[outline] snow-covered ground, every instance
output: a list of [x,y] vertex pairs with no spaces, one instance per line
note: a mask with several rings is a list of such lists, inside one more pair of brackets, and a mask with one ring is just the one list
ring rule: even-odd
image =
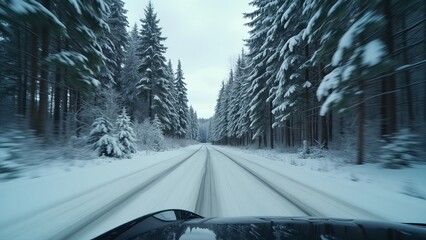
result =
[[132,159],[119,160],[97,159],[90,162],[76,161],[72,164],[57,164],[53,166],[29,170],[19,178],[0,182],[0,239],[59,239],[63,238],[82,239],[92,238],[122,223],[151,212],[171,208],[177,208],[195,211],[205,216],[292,215],[299,216],[308,214],[322,216],[355,218],[404,222],[426,222],[426,165],[415,165],[410,168],[396,170],[386,169],[377,164],[351,165],[332,158],[308,159],[298,159],[297,154],[260,150],[243,150],[235,148],[204,145],[195,145],[187,147],[159,153],[145,152],[136,154]]
[[[297,153],[283,153],[267,150],[244,150],[227,147],[220,147],[229,153],[249,162],[254,162],[295,181],[338,199],[367,211],[380,219],[399,222],[426,222],[426,165],[414,164],[409,168],[399,169],[385,169],[381,163],[359,165],[349,164],[340,158],[331,156],[315,159],[299,159]],[[331,209],[323,213],[329,216],[345,217]],[[320,202],[313,200],[307,202],[313,206]],[[321,202],[319,207],[315,207],[318,211],[325,207]],[[301,195],[300,199],[304,198],[302,193],[292,193]]]

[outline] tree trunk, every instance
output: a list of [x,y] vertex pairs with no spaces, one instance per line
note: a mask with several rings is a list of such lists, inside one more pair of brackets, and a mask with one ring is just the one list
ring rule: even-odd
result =
[[[395,81],[395,74],[390,75],[382,79],[382,93],[384,93],[381,98],[381,133],[382,137],[388,136],[396,132],[396,97],[395,90],[396,86]],[[386,22],[384,41],[386,45],[390,55],[392,56],[394,52],[393,29],[393,20],[391,4],[391,0],[385,0],[384,3],[384,14],[387,21]]]
[[285,122],[285,134],[286,144],[289,148],[291,145],[291,139],[290,124],[290,119],[286,119]]
[[[53,114],[53,135],[54,133],[57,137],[60,135],[61,131],[61,112],[62,90],[62,72],[61,74],[62,69],[60,66],[56,66],[55,73],[55,89],[54,93],[55,95],[54,99]],[[60,53],[62,49],[62,45],[61,36],[57,36],[56,41],[56,52]],[[61,9],[58,9],[58,15],[60,19],[61,17]]]
[[23,90],[22,112],[23,116],[27,116],[28,112],[27,114],[28,92],[28,63],[29,61],[28,54],[26,53],[30,52],[30,47],[29,49],[30,44],[28,44],[27,40],[27,36],[29,39],[29,36],[27,32],[25,35],[24,44],[27,45],[22,47],[24,48],[23,51],[24,51],[23,56]]
[[147,107],[149,107],[148,111],[149,111],[148,115],[151,122],[154,120],[153,112],[152,99],[152,90],[151,88],[148,92],[149,97],[148,95],[149,106]]
[[[410,84],[410,80],[411,78],[409,70],[404,71],[404,81],[406,86],[406,90],[408,118],[410,127],[413,127],[414,119],[413,102],[412,97],[412,93]],[[406,46],[407,46],[407,33],[405,29],[405,23],[406,19],[407,18],[403,17],[402,22],[402,42],[404,49],[402,53],[403,57],[403,64],[408,64],[409,62]]]
[[[311,124],[310,117],[311,119],[310,112],[311,112],[309,108],[309,95],[310,97],[309,91],[306,87],[305,89],[305,104],[304,115],[304,119],[303,123],[304,123],[303,129],[304,129],[303,133],[303,137],[301,139],[303,143],[303,139],[304,140],[308,141],[309,145],[312,145],[311,136],[310,137],[311,128]],[[309,79],[309,74],[307,70],[305,71],[306,79]]]
[[37,103],[36,99],[37,87],[38,63],[38,45],[38,36],[37,29],[33,24],[32,28],[31,45],[31,71],[30,100],[30,126],[32,129],[36,129],[37,117]]
[[[68,112],[69,106],[68,108],[69,103],[68,98],[69,100],[69,91],[67,87],[65,86],[64,86],[63,90],[62,113],[62,134],[65,136],[67,136],[67,132],[68,128],[67,129],[68,117]],[[66,76],[66,70],[64,75]]]
[[266,130],[265,130],[262,136],[263,138],[263,142],[264,148],[267,148],[267,137]]
[[22,116],[25,114],[24,109],[24,103],[26,100],[26,93],[24,90],[25,86],[24,85],[23,79],[25,74],[24,75],[23,58],[24,53],[23,55],[24,50],[21,44],[21,42],[23,38],[21,38],[22,32],[21,28],[18,28],[17,31],[17,42],[16,40],[17,46],[16,44],[17,50],[17,55],[18,59],[17,66],[18,71],[17,74],[18,79],[17,80],[18,84],[18,88],[17,107],[18,105],[17,113]]
[[270,130],[270,148],[273,149],[274,149],[274,132],[273,125],[274,119],[272,111],[273,107],[272,105],[272,101],[270,101],[269,108],[269,114],[270,122],[269,126]]
[[62,97],[61,80],[61,72],[60,67],[56,67],[56,77],[55,81],[56,85],[55,87],[54,108],[53,114],[54,122],[54,134],[58,136],[60,134],[61,122],[61,107],[60,109]]
[[75,107],[75,111],[76,127],[76,136],[79,137],[80,137],[81,129],[82,128],[80,119],[79,119],[81,104],[81,99],[80,92],[78,91],[76,91]]
[[360,90],[361,92],[359,96],[360,96],[360,103],[358,106],[358,140],[357,145],[358,143],[357,150],[357,163],[358,165],[363,164],[364,160],[364,127],[365,107],[364,100],[365,92],[365,88],[363,80],[360,80]]
[[332,110],[330,110],[328,116],[328,140],[331,141],[332,141],[333,133],[333,115]]
[[[45,126],[47,117],[48,103],[48,66],[45,62],[41,65],[40,78],[40,86],[39,99],[40,99],[38,112],[38,116],[37,127],[36,131],[39,136],[43,136],[45,133]],[[42,45],[41,47],[42,51],[41,55],[43,59],[47,58],[49,53],[49,29],[46,25],[42,29],[42,36],[41,34],[42,42],[41,40]],[[44,0],[43,4],[46,9],[50,11],[50,0]]]
[[328,133],[327,128],[326,115],[320,117],[321,121],[321,145],[323,145],[325,149],[328,149]]

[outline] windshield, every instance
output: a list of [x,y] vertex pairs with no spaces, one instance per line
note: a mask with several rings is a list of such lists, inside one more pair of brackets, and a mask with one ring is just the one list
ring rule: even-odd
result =
[[383,222],[426,223],[426,1],[266,0],[237,1],[119,0],[2,0],[0,8],[0,239],[85,239],[92,238],[133,219],[166,209],[184,209],[204,217],[279,216],[305,216],[370,220]]

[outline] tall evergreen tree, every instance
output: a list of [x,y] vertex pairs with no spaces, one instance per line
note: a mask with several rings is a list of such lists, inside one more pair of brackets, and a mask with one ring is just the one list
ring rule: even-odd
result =
[[135,119],[141,116],[140,112],[142,112],[141,104],[142,100],[140,95],[138,95],[139,91],[137,89],[138,83],[141,78],[138,69],[140,63],[140,59],[137,55],[137,50],[140,41],[138,31],[136,23],[130,33],[129,37],[128,44],[125,49],[123,63],[123,67],[122,72],[120,75],[120,91],[123,95],[124,103],[129,111],[130,116]]
[[198,119],[196,111],[194,110],[192,106],[190,106],[189,109],[188,119],[188,123],[187,138],[192,139],[197,139],[198,135]]
[[[115,49],[113,57],[115,65],[112,72],[113,72],[114,78],[116,80],[120,79],[122,71],[121,67],[124,61],[125,49],[128,43],[129,38],[128,33],[126,29],[129,25],[127,18],[127,11],[124,7],[124,0],[107,0],[112,1],[110,5],[110,14],[107,22],[110,28],[110,34],[109,38],[111,41]],[[123,86],[119,86],[119,90],[120,88]]]
[[169,115],[170,121],[170,126],[171,126],[167,133],[167,134],[171,136],[175,136],[178,135],[178,132],[180,128],[179,107],[178,97],[178,93],[175,80],[173,67],[172,66],[171,60],[168,61],[167,70],[167,85],[168,97],[171,104],[170,109]]
[[256,8],[253,12],[245,15],[250,21],[247,25],[253,28],[249,32],[251,37],[246,41],[249,48],[248,56],[250,60],[249,67],[251,70],[249,77],[251,84],[249,91],[251,101],[250,106],[250,128],[254,131],[253,138],[259,138],[259,147],[262,141],[265,147],[267,146],[266,135],[267,128],[269,128],[271,124],[267,122],[270,117],[271,104],[268,102],[269,92],[271,87],[269,80],[273,72],[268,72],[267,65],[268,59],[273,52],[268,47],[264,50],[263,45],[267,36],[268,29],[273,21],[272,15],[275,11],[274,5],[267,1],[255,0],[249,3]]
[[[319,99],[325,98],[325,100],[321,107],[320,115],[325,115],[332,107],[342,112],[347,108],[352,106],[353,99],[357,102],[358,116],[358,150],[357,163],[361,165],[364,161],[364,129],[366,80],[375,76],[381,72],[384,72],[390,66],[387,51],[384,44],[377,33],[384,27],[384,16],[377,11],[379,1],[372,1],[368,2],[360,1],[353,1],[344,5],[340,2],[324,0],[308,3],[305,11],[312,14],[306,30],[304,34],[311,40],[314,36],[321,39],[321,47],[315,52],[314,61],[325,61],[330,63],[328,71],[330,71],[323,79],[317,90],[317,95]],[[337,27],[329,23],[342,23],[347,16],[351,16],[353,20],[348,26]],[[356,10],[360,7],[363,11]]]
[[99,38],[99,43],[102,49],[102,52],[105,56],[105,64],[103,64],[100,73],[100,80],[105,85],[113,84],[119,88],[119,76],[121,72],[121,66],[124,56],[124,48],[128,41],[127,32],[128,23],[126,14],[127,10],[124,9],[124,4],[122,0],[104,0],[109,7],[110,11],[104,18],[104,21],[108,24],[109,30],[104,32]]
[[248,81],[247,74],[248,71],[247,66],[247,57],[243,50],[240,56],[239,64],[237,64],[235,74],[235,79],[240,82],[240,88],[238,92],[238,96],[237,99],[239,102],[238,115],[239,117],[237,121],[237,137],[240,138],[244,135],[248,135],[250,131],[250,123],[249,112],[250,106],[249,104],[250,100],[248,90],[250,86],[250,82]]
[[180,60],[179,59],[176,73],[175,86],[177,94],[177,100],[176,107],[178,108],[177,111],[179,118],[179,125],[177,131],[177,135],[180,137],[184,137],[188,128],[188,107],[187,90],[185,85],[183,73]]
[[166,49],[162,42],[166,39],[161,36],[161,28],[158,26],[159,22],[157,15],[154,11],[152,3],[150,1],[145,10],[145,15],[144,19],[141,19],[142,27],[140,31],[140,42],[138,50],[138,55],[140,59],[140,64],[138,69],[142,77],[137,86],[142,95],[146,96],[148,103],[148,116],[152,121],[156,115],[165,129],[170,129],[171,120],[170,120],[169,115],[171,103],[168,98],[167,85],[167,71],[166,60],[164,56]]

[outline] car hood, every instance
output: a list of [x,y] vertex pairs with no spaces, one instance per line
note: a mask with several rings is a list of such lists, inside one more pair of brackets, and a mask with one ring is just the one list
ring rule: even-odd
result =
[[[129,222],[127,226],[123,225],[106,233],[97,239],[162,239],[190,240],[195,239],[201,240],[208,239],[287,239],[317,239],[321,240],[352,239],[356,240],[363,239],[426,239],[426,230],[425,226],[406,224],[366,221],[347,219],[303,217],[238,217],[216,218],[204,218],[194,215],[186,219],[166,220],[151,215],[137,222]],[[118,229],[122,227],[121,231],[116,229]],[[108,233],[114,233],[109,236]]]

